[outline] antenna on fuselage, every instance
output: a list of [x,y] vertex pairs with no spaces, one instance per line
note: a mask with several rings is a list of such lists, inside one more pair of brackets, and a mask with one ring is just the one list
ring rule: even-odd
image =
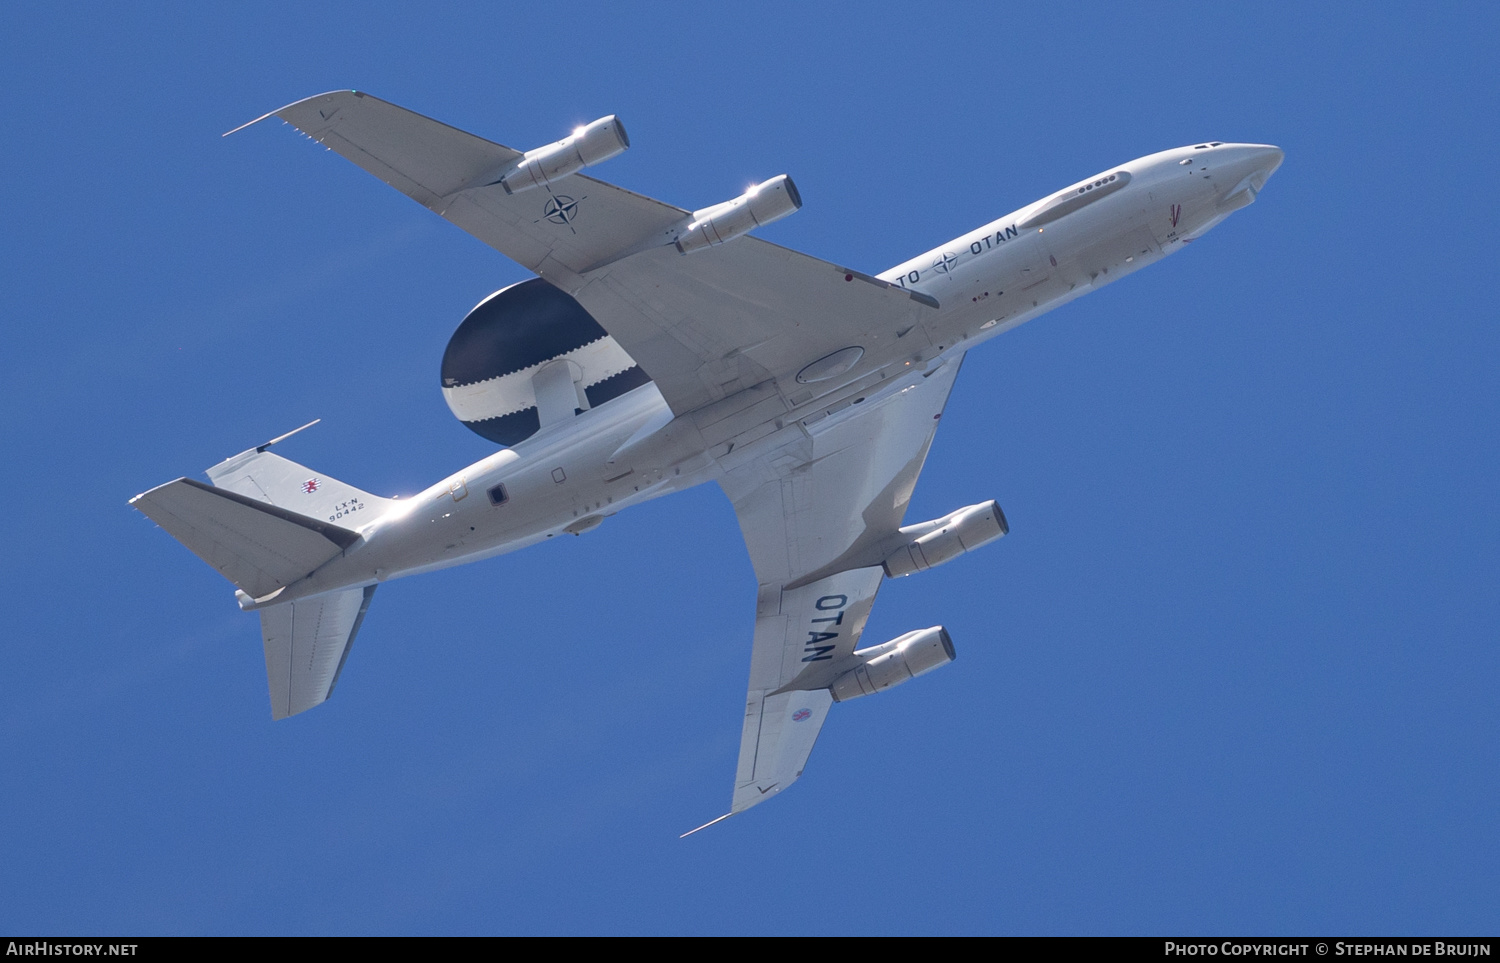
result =
[[320,417],[302,426],[275,438],[255,448],[255,452],[264,452],[272,446],[320,422]]

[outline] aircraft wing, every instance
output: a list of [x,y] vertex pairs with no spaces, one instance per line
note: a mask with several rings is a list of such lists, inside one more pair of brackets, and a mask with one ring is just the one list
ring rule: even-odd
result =
[[881,548],[899,528],[962,360],[956,357],[919,377],[906,389],[853,406],[808,427],[802,438],[725,471],[719,482],[733,503],[759,583],[749,688],[731,813],[738,813],[782,791],[801,774],[833,700],[827,688],[842,669],[838,663],[856,648],[883,577]]
[[750,237],[684,256],[672,244],[691,212],[576,173],[545,187],[511,195],[496,181],[522,154],[360,92],[342,91],[315,96],[272,113],[575,297],[652,378],[675,413],[682,414],[773,378],[797,391],[792,376],[810,362],[852,345],[862,345],[872,357],[914,328],[938,304],[928,296]]

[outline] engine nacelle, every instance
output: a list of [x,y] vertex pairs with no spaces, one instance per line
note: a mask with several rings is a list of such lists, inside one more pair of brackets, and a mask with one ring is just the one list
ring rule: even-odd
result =
[[744,194],[732,200],[694,212],[691,222],[676,239],[675,244],[680,253],[686,254],[728,242],[759,226],[771,223],[799,210],[802,205],[800,195],[788,175],[780,175],[752,188]]
[[900,529],[900,533],[911,539],[882,563],[888,577],[901,577],[935,567],[1008,533],[1008,523],[996,501],[991,501],[963,508],[939,519]]
[[511,194],[536,188],[618,155],[629,147],[629,140],[623,125],[615,115],[610,115],[575,130],[571,136],[555,143],[526,152],[518,163],[500,178],[500,184]]
[[950,637],[942,626],[910,632],[885,644],[853,652],[853,657],[862,660],[862,664],[838,678],[830,687],[834,700],[840,702],[883,691],[953,661],[955,653]]

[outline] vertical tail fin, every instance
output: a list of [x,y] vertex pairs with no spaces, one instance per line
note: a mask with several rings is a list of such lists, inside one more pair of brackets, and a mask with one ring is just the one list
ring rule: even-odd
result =
[[376,496],[267,451],[263,446],[237,454],[205,472],[214,485],[295,513],[350,528],[358,528],[382,514],[393,504],[393,500]]

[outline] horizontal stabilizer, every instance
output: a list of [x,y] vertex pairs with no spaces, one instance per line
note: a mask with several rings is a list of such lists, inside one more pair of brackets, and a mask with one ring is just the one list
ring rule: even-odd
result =
[[356,532],[229,491],[184,478],[160,486],[132,499],[131,503],[251,597],[258,600],[305,577],[360,539]]
[[268,683],[273,719],[278,720],[304,711],[323,702],[331,695],[376,588],[372,585],[272,606],[261,611],[262,627]]

